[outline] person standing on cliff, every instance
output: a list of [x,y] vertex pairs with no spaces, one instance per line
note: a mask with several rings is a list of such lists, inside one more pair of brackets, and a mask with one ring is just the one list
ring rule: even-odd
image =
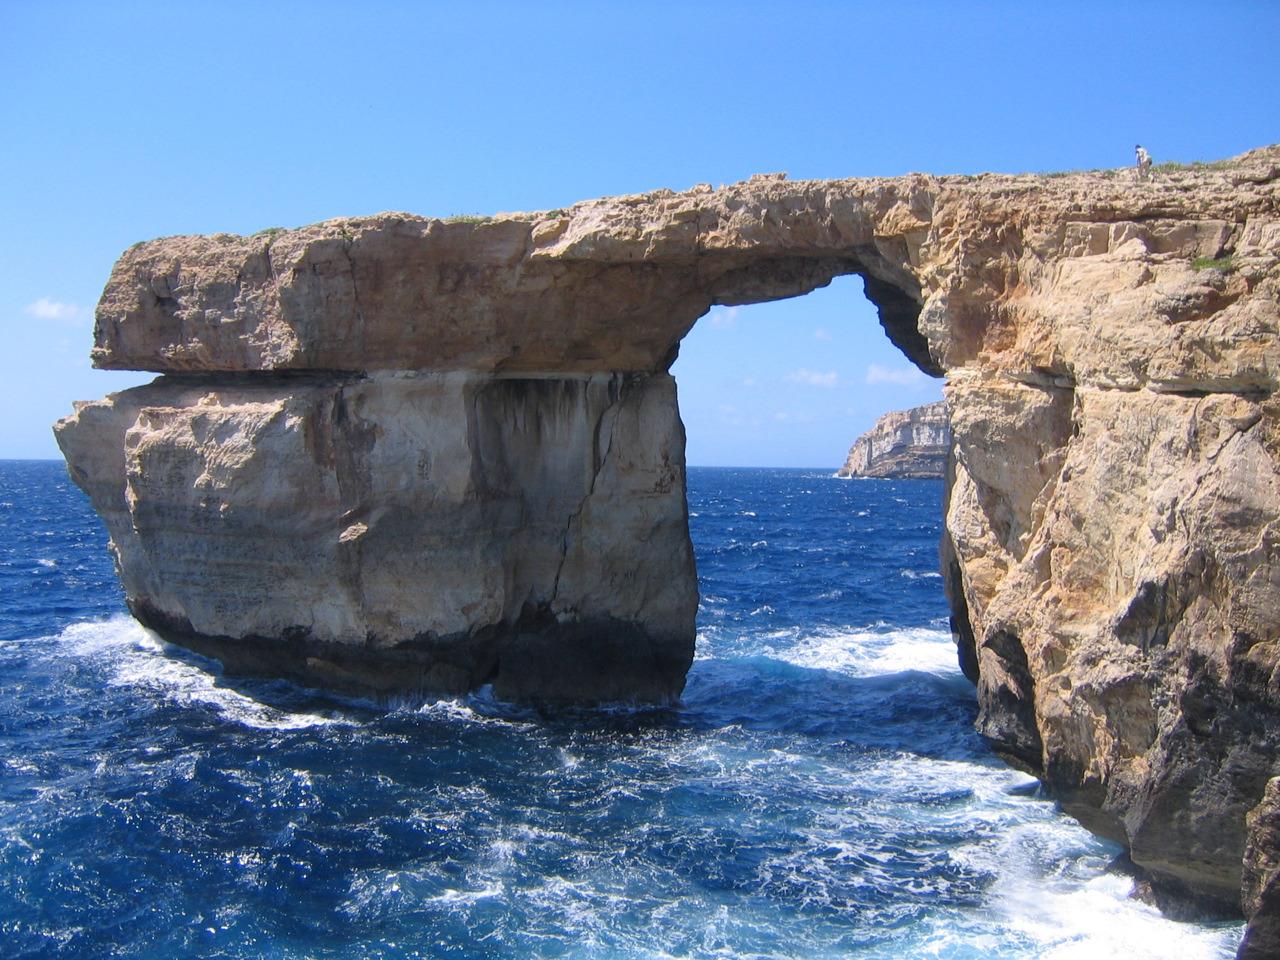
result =
[[1152,163],[1152,159],[1148,151],[1139,144],[1135,146],[1136,156],[1136,167],[1137,179],[1143,181],[1149,179]]

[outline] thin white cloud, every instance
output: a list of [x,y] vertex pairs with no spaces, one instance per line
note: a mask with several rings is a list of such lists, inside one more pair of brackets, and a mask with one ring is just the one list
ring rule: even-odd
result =
[[753,377],[746,377],[741,382],[741,386],[745,388],[753,388],[759,385],[758,381]]
[[720,404],[718,410],[720,423],[732,427],[745,427],[758,428],[761,424],[759,417],[745,415],[737,407],[727,404]]
[[802,368],[791,372],[785,377],[787,381],[816,387],[831,388],[839,385],[839,375],[834,371],[813,371]]
[[887,367],[877,364],[873,364],[868,367],[865,380],[867,384],[889,384],[904,387],[913,387],[922,385],[928,379],[922,371],[914,367]]
[[713,309],[708,316],[712,326],[719,328],[728,328],[735,325],[740,309],[737,305],[730,307],[718,307]]
[[821,341],[832,341],[833,338],[829,331],[824,328],[816,328],[813,334],[814,339]]
[[36,301],[24,308],[24,312],[39,319],[61,321],[77,320],[83,313],[80,307],[74,304],[53,300],[47,297],[41,297]]

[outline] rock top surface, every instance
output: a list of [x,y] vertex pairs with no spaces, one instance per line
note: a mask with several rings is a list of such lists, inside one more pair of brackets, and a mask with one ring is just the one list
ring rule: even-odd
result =
[[[1127,170],[1040,177],[997,175],[806,181],[761,177],[717,189],[667,190],[579,203],[566,210],[459,222],[395,214],[345,219],[251,236],[172,237],[138,244],[120,257],[98,306],[93,357],[97,367],[165,372],[414,369],[510,373],[663,369],[680,338],[711,305],[747,303],[800,295],[843,273],[862,273],[890,334],[918,363],[939,373],[1013,347],[1031,355],[1057,348],[1049,363],[1071,368],[1076,381],[1207,389],[1234,358],[1163,356],[1173,331],[1135,330],[1131,340],[1100,308],[1101,291],[1083,297],[1059,336],[1042,345],[995,342],[996,330],[928,326],[959,295],[983,293],[992,305],[1025,300],[1062,284],[1086,293],[1088,275],[1046,276],[1035,265],[1098,256],[1184,265],[1185,274],[1163,269],[1158,298],[1145,305],[1169,323],[1196,322],[1243,281],[1256,257],[1275,244],[1260,217],[1274,208],[1277,149],[1267,147],[1220,166],[1163,172],[1151,183],[1133,183]],[[1107,363],[1089,334],[1113,326],[1114,352],[1161,354],[1159,363]],[[1231,276],[1190,269],[1195,257],[1213,258],[1229,247],[1237,270]],[[1252,374],[1259,388],[1274,384],[1275,371],[1260,357]]]

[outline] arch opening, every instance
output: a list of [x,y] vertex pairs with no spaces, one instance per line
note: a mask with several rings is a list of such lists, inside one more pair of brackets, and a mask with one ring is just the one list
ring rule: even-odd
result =
[[[753,297],[764,285],[739,284],[735,296],[722,295],[681,342],[679,356],[670,369],[679,386],[681,415],[687,428],[687,463],[692,466],[839,467],[852,440],[871,428],[880,414],[941,400],[940,382],[925,348],[911,349],[914,341],[924,342],[915,325],[919,307],[900,289],[849,269],[850,261],[843,261],[844,271],[790,296]],[[778,276],[776,262],[768,271],[771,278]],[[777,291],[777,284],[770,278],[767,289]]]
[[[874,655],[889,663],[922,665],[945,672],[960,669],[972,678],[972,641],[964,639],[968,615],[949,598],[947,559],[954,561],[944,527],[948,488],[942,477],[847,485],[832,478],[853,441],[874,429],[881,416],[942,401],[941,383],[915,324],[920,308],[901,288],[855,271],[843,260],[844,271],[793,296],[750,300],[761,287],[741,284],[739,302],[714,305],[688,333],[670,370],[676,381],[685,433],[690,526],[702,599],[698,614],[698,644],[749,653],[758,635],[782,637],[775,655],[825,669]],[[752,616],[731,623],[734,609]]]

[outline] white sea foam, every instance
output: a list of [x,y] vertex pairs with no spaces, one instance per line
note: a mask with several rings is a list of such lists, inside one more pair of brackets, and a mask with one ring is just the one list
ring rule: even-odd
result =
[[1125,877],[1104,873],[1068,891],[1045,889],[1044,883],[1020,882],[1003,877],[992,892],[996,900],[996,910],[1007,926],[1040,944],[1039,955],[1047,960],[1195,960],[1233,956],[1239,939],[1239,930],[1206,928],[1167,920],[1154,908],[1129,898],[1133,883]]
[[705,630],[699,630],[696,635],[694,654],[694,661],[701,661],[718,659],[716,639],[712,632]]
[[485,685],[464,698],[449,698],[423,703],[419,701],[408,701],[395,709],[403,709],[419,715],[452,722],[478,725],[495,724],[509,727],[514,730],[532,729],[536,724],[530,719],[531,715],[527,709],[499,700],[494,693],[492,685]]
[[263,703],[219,683],[219,676],[211,660],[208,667],[173,656],[159,638],[130,618],[121,616],[112,619],[69,625],[58,637],[57,654],[90,660],[102,666],[107,674],[106,681],[110,686],[133,686],[153,691],[180,705],[202,704],[213,707],[226,719],[246,726],[263,729],[288,730],[339,724],[346,725],[354,722],[343,718],[319,713],[285,711]]
[[503,886],[497,883],[492,883],[473,890],[448,889],[433,897],[428,898],[428,902],[433,902],[445,904],[471,904],[481,900],[500,896],[505,892]]
[[[1130,898],[1132,880],[1107,870],[1110,850],[1046,801],[1034,799],[1015,789],[1035,781],[1009,768],[974,762],[942,760],[903,754],[876,763],[871,774],[891,808],[886,828],[906,816],[918,816],[976,839],[949,854],[958,865],[995,876],[982,910],[960,914],[948,911],[931,919],[914,956],[955,956],[958,947],[969,951],[990,939],[990,956],[1007,956],[1011,944],[1028,944],[1026,955],[1059,960],[1163,960],[1174,957],[1201,960],[1232,957],[1240,935],[1239,925],[1216,927],[1179,923],[1162,917],[1157,910]],[[950,806],[928,805],[914,812],[897,798],[967,790],[973,796]]]
[[765,652],[796,666],[840,671],[857,676],[878,676],[914,670],[948,677],[959,672],[954,642],[948,632],[927,628],[904,628],[895,630],[822,630],[801,636],[791,645],[773,647]]
[[931,579],[936,578],[940,579],[942,575],[936,571],[918,571],[910,569],[901,569],[898,574],[904,578],[913,580],[920,579]]
[[[998,841],[968,852],[967,859],[992,871],[998,877],[989,892],[990,919],[1013,935],[1036,944],[1036,955],[1053,960],[1160,960],[1175,957],[1190,960],[1233,957],[1241,933],[1237,925],[1213,927],[1175,922],[1164,917],[1154,908],[1131,898],[1132,880],[1107,869],[1103,857],[1081,854],[1091,842],[1083,828],[1058,814],[1035,822],[1003,825]],[[1023,805],[1014,802],[1008,810],[1015,811]]]

